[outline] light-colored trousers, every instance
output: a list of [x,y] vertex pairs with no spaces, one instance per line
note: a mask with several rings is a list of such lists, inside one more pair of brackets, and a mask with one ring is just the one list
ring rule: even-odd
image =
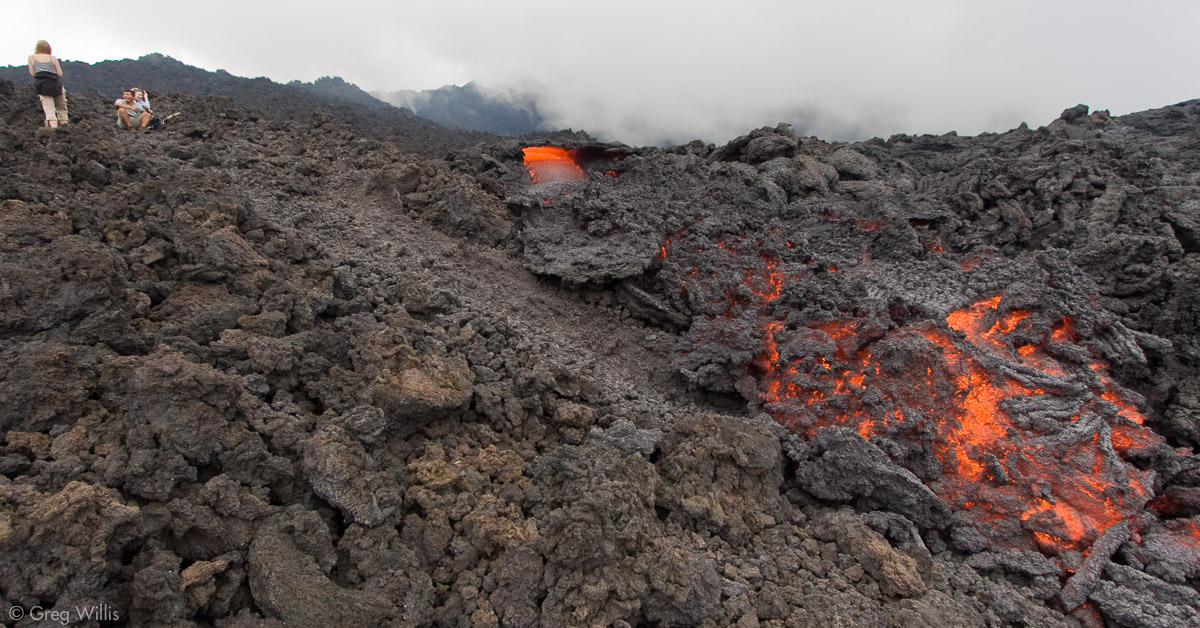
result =
[[55,127],[60,123],[64,124],[69,121],[65,88],[60,95],[56,96],[38,95],[45,115],[46,126]]

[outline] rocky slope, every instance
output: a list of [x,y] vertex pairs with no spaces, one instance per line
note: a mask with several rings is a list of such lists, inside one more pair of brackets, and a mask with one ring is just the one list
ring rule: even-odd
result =
[[[337,77],[324,77],[312,83],[295,82],[280,84],[265,78],[242,78],[221,70],[211,72],[191,66],[165,55],[152,54],[137,58],[94,63],[62,62],[69,104],[75,95],[92,97],[111,102],[120,96],[122,90],[135,86],[149,90],[157,114],[168,115],[176,111],[163,108],[171,101],[158,98],[166,93],[181,93],[196,96],[224,96],[256,114],[279,120],[306,120],[318,107],[329,109],[362,136],[382,138],[408,152],[440,157],[448,150],[477,143],[483,138],[478,134],[455,130],[414,115],[412,111],[387,104]],[[33,83],[25,66],[0,67],[0,78],[21,86]],[[84,114],[84,108],[74,115]]]
[[[107,603],[130,625],[803,626],[1195,625],[1200,552],[1181,542],[1200,512],[1194,455],[1177,448],[1198,445],[1195,322],[1198,103],[1118,119],[1069,113],[1045,128],[978,138],[901,137],[847,146],[765,128],[725,145],[640,150],[573,139],[584,180],[532,185],[520,162],[522,143],[495,139],[435,160],[359,133],[326,110],[281,120],[218,97],[159,100],[184,114],[163,131],[132,135],[111,125],[107,101],[81,95],[70,100],[75,123],[58,132],[37,129],[31,88],[0,83],[0,428],[6,434],[0,452],[0,605],[64,610]],[[993,289],[1014,300],[1013,273],[1042,264],[1055,286],[1033,288],[1125,332],[1070,344],[1111,351],[1112,375],[1168,443],[1129,464],[1168,505],[1137,510],[1125,537],[1062,553],[964,543],[970,523],[919,514],[950,510],[906,466],[901,452],[829,425],[813,437],[782,426],[761,393],[772,373],[757,316],[787,306],[789,331],[816,324],[813,313],[854,310],[889,330],[940,317]],[[924,286],[905,285],[891,269],[958,268],[974,255],[991,270],[983,278],[929,275]],[[746,255],[708,258],[740,234]],[[715,281],[687,283],[694,267]],[[865,468],[879,474],[846,485]]]

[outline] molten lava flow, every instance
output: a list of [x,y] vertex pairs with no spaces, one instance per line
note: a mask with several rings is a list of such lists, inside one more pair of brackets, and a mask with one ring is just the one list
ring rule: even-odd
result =
[[[1030,311],[998,312],[998,295],[953,312],[946,319],[947,328],[962,334],[959,341],[944,329],[926,325],[893,333],[907,344],[919,335],[929,342],[928,356],[911,364],[924,373],[899,371],[875,358],[870,348],[857,348],[855,323],[830,323],[789,332],[779,320],[765,323],[762,350],[754,364],[760,380],[759,395],[763,408],[788,428],[810,434],[820,427],[837,425],[854,429],[868,439],[883,437],[927,442],[941,466],[941,476],[929,483],[936,493],[996,544],[1014,547],[1036,547],[1051,554],[1085,549],[1109,527],[1138,513],[1149,496],[1150,475],[1121,460],[1116,453],[1160,444],[1162,439],[1141,425],[1142,415],[1120,396],[1101,368],[1074,416],[1064,416],[1056,426],[1034,425],[1009,413],[1011,401],[1042,398],[1046,391],[1018,380],[992,364],[1010,363],[1033,379],[1069,378],[1066,368],[1036,345],[1011,346],[1006,336],[1029,325]],[[828,339],[831,349],[812,357],[779,356],[786,334],[815,334]],[[1068,322],[1057,325],[1047,343],[1060,341],[1071,327]],[[779,291],[753,292],[765,302]],[[1084,415],[1093,417],[1085,426],[1071,431]],[[770,263],[754,279],[776,272]],[[1020,521],[1019,528],[997,522]],[[1106,402],[1115,406],[1116,412],[1101,406]]]
[[[1044,394],[1042,390],[1031,390],[1011,380],[992,384],[987,396],[998,401],[985,407],[992,414],[990,435],[995,435],[998,428],[1006,433],[986,448],[986,452],[1004,463],[1011,480],[996,485],[997,492],[1018,498],[1031,505],[1019,515],[1043,550],[1083,549],[1107,528],[1138,513],[1148,496],[1149,475],[1107,452],[1101,436],[1107,434],[1115,451],[1149,447],[1163,442],[1157,435],[1141,426],[1142,418],[1138,411],[1118,396],[1102,365],[1092,365],[1099,376],[1099,385],[1091,384],[1091,400],[1082,404],[1077,415],[1067,418],[1071,424],[1088,414],[1110,417],[1089,440],[1072,444],[1047,442],[1036,430],[1014,425],[1008,413],[997,403],[1005,399]],[[1029,318],[1029,312],[1018,310],[999,317],[996,309],[1000,300],[994,297],[948,315],[947,324],[964,334],[967,341],[991,354],[1024,365],[1047,378],[1069,378],[1067,368],[1032,344],[1017,347],[1015,357],[1003,337]],[[1051,328],[1050,343],[1072,341],[1073,325],[1068,317]],[[970,406],[970,397],[976,389],[973,385],[965,406],[973,420],[960,421],[964,428],[974,425],[979,415]],[[1097,397],[1117,406],[1118,413],[1106,412],[1097,405]],[[963,478],[973,483],[980,479],[973,466],[967,465]],[[943,493],[953,493],[954,481],[944,482]],[[1019,485],[1018,478],[1026,479],[1028,486]],[[1067,433],[1065,424],[1058,436]]]
[[778,270],[779,260],[763,255],[766,270],[760,271],[751,268],[746,271],[744,284],[757,296],[768,302],[778,297],[782,288],[783,275]]
[[586,179],[586,175],[576,161],[576,152],[572,150],[550,146],[523,147],[524,161],[525,165],[534,183],[543,183]]
[[[785,283],[794,278],[838,272],[838,268],[806,257],[793,265],[778,252],[791,248],[781,241],[776,249],[760,240],[726,236],[697,249],[711,264],[678,268],[679,293],[703,317],[736,321],[725,340],[708,335],[712,342],[741,346],[744,341],[733,332],[749,324],[758,328],[760,348],[738,387],[779,423],[809,437],[822,427],[837,426],[855,430],[923,480],[955,513],[955,526],[972,528],[993,547],[1036,549],[1060,557],[1066,569],[1076,569],[1079,558],[1110,526],[1136,518],[1149,498],[1152,476],[1121,457],[1163,445],[1162,439],[1143,425],[1143,417],[1123,391],[1108,377],[1106,364],[1087,365],[1057,357],[1086,355],[1075,345],[1081,340],[1068,316],[1050,324],[1035,310],[1002,308],[1002,296],[995,295],[949,313],[943,322],[919,322],[900,327],[868,318],[847,318],[809,322],[784,308]],[[687,240],[682,233],[664,240],[658,256],[666,265],[675,262],[675,248]],[[736,277],[737,285],[720,285],[719,277]]]
[[1069,317],[1065,317],[1051,328],[1052,334],[1051,341],[1055,343],[1074,342],[1077,340],[1073,319]]

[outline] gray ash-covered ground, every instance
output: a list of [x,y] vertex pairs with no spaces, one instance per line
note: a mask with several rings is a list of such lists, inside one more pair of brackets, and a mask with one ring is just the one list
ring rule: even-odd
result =
[[[1200,471],[1189,449],[1200,445],[1197,316],[1200,103],[1118,118],[1074,111],[1044,128],[976,138],[901,137],[846,146],[765,128],[725,145],[643,149],[575,142],[587,179],[531,185],[518,142],[501,139],[436,160],[404,153],[319,111],[308,121],[275,121],[220,100],[158,94],[156,104],[185,112],[164,131],[137,135],[116,130],[107,101],[72,98],[73,125],[59,132],[37,130],[32,90],[0,83],[0,471],[0,605],[62,609],[107,603],[130,625],[805,626],[1195,625],[1200,622]],[[1018,447],[1076,470],[1099,467],[1116,515],[1083,512],[1087,498],[1055,476],[1038,483]],[[982,395],[1007,423],[975,439],[937,431],[972,421],[969,402],[990,386],[1015,394]],[[1000,505],[993,520],[956,492],[969,478]]]

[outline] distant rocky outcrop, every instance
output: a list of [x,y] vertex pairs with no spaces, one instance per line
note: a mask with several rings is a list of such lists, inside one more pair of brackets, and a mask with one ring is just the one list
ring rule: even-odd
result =
[[537,98],[531,95],[504,97],[487,93],[472,82],[462,86],[448,85],[437,89],[420,91],[407,90],[370,92],[372,96],[398,107],[408,108],[418,115],[450,128],[478,131],[507,136],[516,136],[548,130],[548,123],[539,111]]

